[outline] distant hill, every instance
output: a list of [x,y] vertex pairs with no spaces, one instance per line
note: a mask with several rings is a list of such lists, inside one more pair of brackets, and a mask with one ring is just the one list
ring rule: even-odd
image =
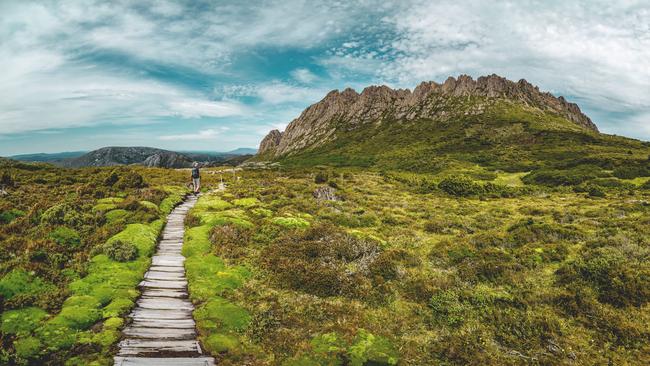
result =
[[311,166],[321,164],[374,167],[382,169],[424,172],[438,172],[451,165],[472,166],[477,164],[491,170],[526,171],[543,168],[563,169],[581,165],[595,165],[605,169],[613,169],[620,166],[646,166],[650,143],[616,136],[600,134],[595,124],[574,104],[545,92],[523,80],[516,82],[494,75],[474,79],[464,75],[457,78],[450,78],[443,83],[423,82],[412,91],[405,89],[395,90],[385,86],[371,86],[358,93],[351,89],[330,92],[323,100],[308,107],[281,132],[273,130],[261,142],[255,160],[280,161],[287,165]]
[[237,148],[237,149],[226,152],[225,154],[232,155],[254,155],[256,154],[258,150],[253,148]]
[[47,153],[22,154],[18,155],[10,156],[8,157],[15,160],[30,162],[43,162],[56,163],[61,161],[65,159],[69,159],[78,157],[83,155],[87,153],[87,151],[75,151],[73,152]]
[[146,147],[106,147],[92,151],[78,157],[62,161],[60,165],[73,168],[95,166],[109,166],[138,164],[150,167],[180,168],[191,166],[192,160],[188,157],[182,154],[176,152],[154,148]]
[[221,153],[219,152],[178,152],[148,147],[105,147],[73,158],[50,161],[58,166],[77,168],[81,167],[126,165],[137,164],[149,167],[178,168],[190,167],[194,161],[201,162],[203,166],[218,165],[237,165],[252,156],[252,154],[240,154],[248,149],[238,149],[232,152]]

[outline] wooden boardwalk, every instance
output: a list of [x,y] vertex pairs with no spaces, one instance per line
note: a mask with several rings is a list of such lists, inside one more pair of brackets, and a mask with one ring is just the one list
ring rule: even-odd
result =
[[152,259],[152,264],[140,285],[142,294],[130,316],[134,321],[123,330],[124,338],[120,343],[118,355],[114,359],[116,366],[152,366],[156,365],[199,366],[211,366],[215,364],[212,357],[204,356],[197,338],[194,321],[192,317],[193,305],[188,299],[187,282],[183,265],[185,259],[181,254],[184,232],[184,219],[188,211],[197,201],[197,197],[191,196],[170,213],[157,252]]

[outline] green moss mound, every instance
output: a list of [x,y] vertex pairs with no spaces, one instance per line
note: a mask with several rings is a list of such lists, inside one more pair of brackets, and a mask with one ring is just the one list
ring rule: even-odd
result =
[[28,335],[39,326],[42,321],[48,317],[48,313],[40,308],[32,307],[7,311],[2,314],[0,329],[4,334],[12,334],[21,336],[24,335]]

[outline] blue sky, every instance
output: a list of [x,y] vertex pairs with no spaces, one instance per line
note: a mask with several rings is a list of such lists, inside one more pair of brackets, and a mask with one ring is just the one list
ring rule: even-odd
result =
[[603,131],[650,141],[650,1],[616,1],[475,1],[453,0],[427,1],[295,1],[45,1],[1,0],[0,11],[0,155],[37,152],[88,150],[110,145],[139,145],[181,150],[227,150],[239,147],[254,147],[271,128],[283,128],[307,106],[321,99],[329,90],[380,84],[411,89],[425,79],[438,81],[465,73],[475,77],[495,73],[514,80],[524,78],[543,89],[577,102]]

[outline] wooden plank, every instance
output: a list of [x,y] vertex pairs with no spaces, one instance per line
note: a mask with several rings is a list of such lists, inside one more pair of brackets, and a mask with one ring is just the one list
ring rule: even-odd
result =
[[165,298],[187,298],[188,294],[185,290],[165,289],[159,289],[147,288],[142,291],[142,296]]
[[179,309],[175,310],[161,310],[149,309],[137,308],[129,315],[134,319],[140,320],[149,319],[174,320],[174,319],[181,320],[188,319],[192,319],[192,311]]
[[185,272],[183,267],[175,266],[165,266],[155,265],[150,267],[149,271],[162,272],[176,273],[180,273],[184,274]]
[[192,328],[160,328],[138,327],[131,327],[131,326],[124,329],[123,333],[130,338],[152,339],[167,340],[187,340],[196,339],[196,331]]
[[184,299],[164,298],[154,297],[156,298],[146,297],[147,298],[142,298],[137,301],[138,309],[146,309],[169,310],[190,310],[190,311],[194,309],[192,303]]
[[214,359],[210,357],[182,358],[157,358],[135,357],[120,357],[118,356],[114,358],[115,366],[215,366]]
[[185,280],[185,275],[181,272],[176,272],[156,271],[150,271],[145,274],[145,279],[148,280]]
[[186,289],[187,285],[187,280],[179,281],[174,281],[168,280],[170,281],[160,280],[145,280],[140,283],[141,287],[145,288],[168,289],[175,289],[182,290]]
[[173,352],[184,353],[201,353],[197,340],[152,340],[126,339],[119,343],[120,349],[117,355],[132,355]]
[[164,328],[187,329],[195,330],[195,323],[193,319],[158,319],[154,320],[150,319],[141,320],[135,318],[131,326],[136,327]]

